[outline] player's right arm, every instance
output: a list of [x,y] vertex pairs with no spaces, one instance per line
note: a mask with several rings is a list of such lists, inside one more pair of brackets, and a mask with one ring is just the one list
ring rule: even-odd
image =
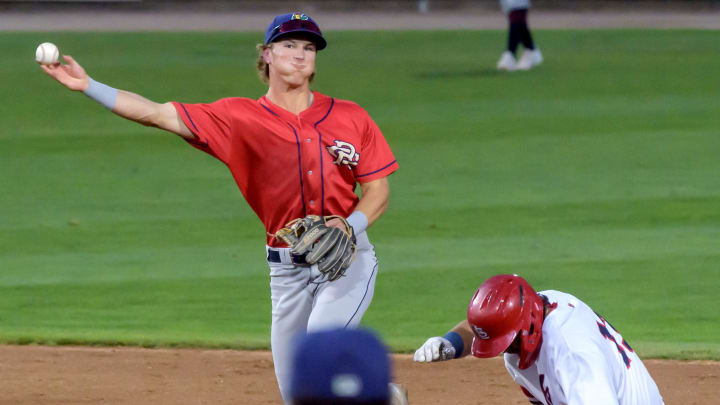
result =
[[414,354],[414,361],[419,362],[432,362],[449,360],[466,356],[470,353],[474,334],[471,329],[467,320],[464,320],[459,323],[443,337],[438,336],[429,338]]
[[[178,115],[177,111],[171,103],[156,103],[137,94],[117,89],[117,95],[112,106],[112,112],[122,117],[147,126],[156,127],[176,134],[188,139],[194,139],[195,135],[190,131]],[[81,66],[70,55],[63,55],[66,64],[40,65],[46,73],[71,90],[85,92],[90,85],[90,78]]]

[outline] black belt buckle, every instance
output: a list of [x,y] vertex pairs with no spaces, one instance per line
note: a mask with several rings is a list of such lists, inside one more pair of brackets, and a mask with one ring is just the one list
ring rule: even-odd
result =
[[291,253],[291,259],[294,264],[305,265],[307,265],[306,258],[306,254],[299,255]]
[[275,263],[279,263],[281,262],[280,257],[279,251],[278,251],[274,249],[268,249],[268,253],[267,260],[269,262]]
[[[280,251],[270,248],[268,251],[267,261],[274,263],[281,263]],[[299,255],[291,253],[291,260],[293,264],[302,265],[307,265],[306,259],[306,254]]]

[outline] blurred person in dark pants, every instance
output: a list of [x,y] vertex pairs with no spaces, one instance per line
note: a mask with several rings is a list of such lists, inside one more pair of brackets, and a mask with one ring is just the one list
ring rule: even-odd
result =
[[[500,0],[502,10],[507,17],[509,22],[507,48],[502,55],[497,65],[497,69],[506,71],[523,70],[528,70],[535,66],[540,64],[543,60],[541,52],[534,44],[527,22],[527,16],[530,5],[530,0]],[[516,57],[518,45],[522,43],[524,50],[522,55],[519,60]]]

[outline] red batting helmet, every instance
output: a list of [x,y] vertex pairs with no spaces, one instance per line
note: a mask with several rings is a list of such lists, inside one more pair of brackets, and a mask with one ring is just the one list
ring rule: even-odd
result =
[[526,280],[516,275],[497,275],[484,282],[478,289],[470,302],[467,315],[468,321],[474,333],[472,348],[472,354],[477,357],[485,358],[494,357],[507,350],[519,332],[522,337],[519,366],[520,369],[525,369],[534,363],[540,350],[542,339],[542,328],[544,313],[543,301]]

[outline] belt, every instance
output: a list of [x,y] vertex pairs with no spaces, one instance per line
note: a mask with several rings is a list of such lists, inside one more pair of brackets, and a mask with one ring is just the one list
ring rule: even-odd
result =
[[[268,251],[267,261],[274,263],[282,263],[280,251],[273,248],[269,248]],[[306,254],[299,255],[291,253],[291,259],[293,264],[303,265],[307,265],[305,258]]]

